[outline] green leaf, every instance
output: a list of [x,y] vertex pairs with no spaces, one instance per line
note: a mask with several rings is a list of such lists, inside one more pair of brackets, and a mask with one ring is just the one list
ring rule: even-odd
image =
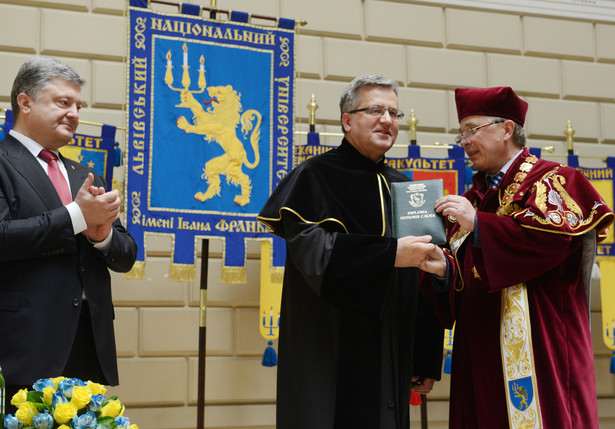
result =
[[27,400],[34,403],[43,403],[43,393],[38,391],[28,391],[27,394]]

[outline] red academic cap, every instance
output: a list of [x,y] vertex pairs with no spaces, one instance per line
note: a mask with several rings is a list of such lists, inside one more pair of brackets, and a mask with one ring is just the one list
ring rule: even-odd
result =
[[510,119],[522,125],[524,124],[526,113],[529,106],[524,100],[520,99],[510,87],[492,87],[488,88],[459,88],[455,89],[455,98],[459,122],[466,116],[475,115],[495,116]]

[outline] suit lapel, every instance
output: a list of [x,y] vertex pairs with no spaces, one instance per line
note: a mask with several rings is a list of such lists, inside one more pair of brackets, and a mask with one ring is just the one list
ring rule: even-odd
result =
[[25,181],[29,183],[45,204],[50,210],[62,206],[61,201],[52,183],[37,159],[17,140],[9,134],[4,139],[3,144],[6,148],[9,160]]
[[71,190],[71,194],[73,199],[74,200],[80,188],[87,177],[89,170],[82,165],[65,157],[60,154],[60,157],[66,168],[69,180]]

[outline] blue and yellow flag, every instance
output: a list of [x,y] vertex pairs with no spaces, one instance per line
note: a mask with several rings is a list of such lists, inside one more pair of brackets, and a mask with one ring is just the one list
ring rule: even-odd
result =
[[268,230],[255,218],[272,191],[292,167],[294,67],[294,21],[280,19],[278,27],[247,24],[244,14],[233,14],[240,21],[219,21],[200,17],[200,8],[182,8],[183,14],[163,13],[144,8],[132,0],[128,15],[128,99],[127,104],[128,160],[126,186],[127,228],[139,245],[137,261],[129,277],[144,277],[146,235],[172,235],[174,240],[172,261],[169,278],[173,280],[195,280],[195,245],[199,238],[220,239],[224,242],[222,281],[229,283],[245,282],[246,240],[271,239]]
[[107,184],[107,190],[113,189],[113,168],[115,164],[115,141],[116,127],[108,125],[102,125],[101,136],[93,136],[81,134],[75,134],[70,143],[60,149],[61,154],[66,157],[91,168],[98,174],[104,178]]

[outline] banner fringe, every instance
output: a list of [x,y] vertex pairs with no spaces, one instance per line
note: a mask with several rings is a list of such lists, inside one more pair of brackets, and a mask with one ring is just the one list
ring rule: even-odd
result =
[[182,264],[175,264],[171,263],[169,270],[169,280],[184,282],[182,281],[190,282],[195,281],[196,277],[196,265]]
[[271,283],[281,283],[283,282],[284,272],[284,267],[271,267],[270,270],[270,279]]
[[133,266],[131,270],[126,273],[124,273],[124,278],[129,279],[145,279],[145,261],[136,261]]
[[246,283],[246,267],[223,267],[221,274],[221,282],[228,284],[237,284]]

